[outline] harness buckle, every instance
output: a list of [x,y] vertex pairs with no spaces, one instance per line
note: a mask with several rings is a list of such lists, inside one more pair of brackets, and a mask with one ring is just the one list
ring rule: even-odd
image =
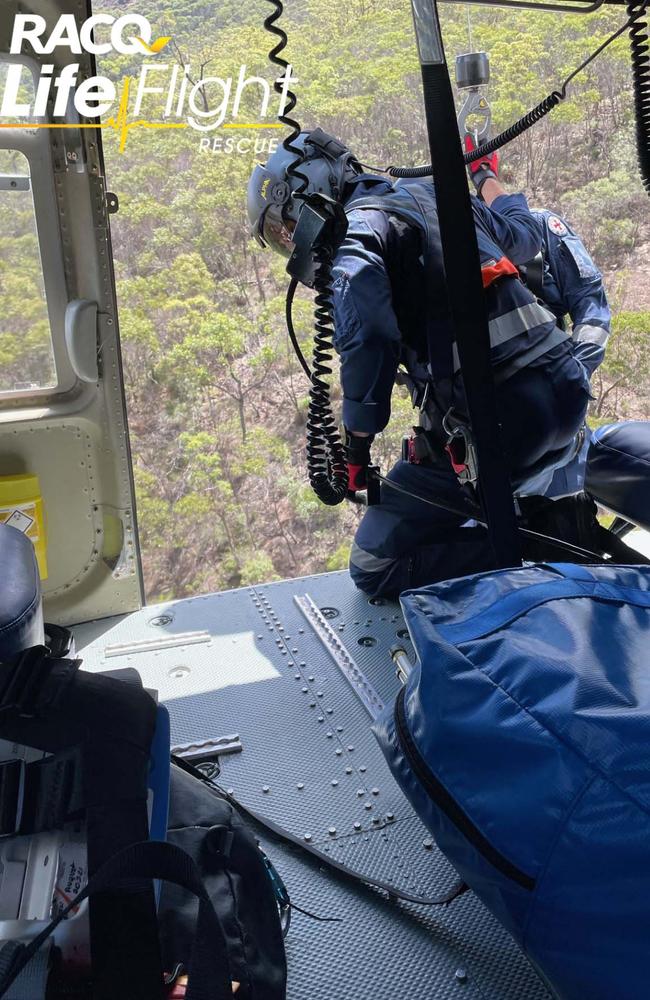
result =
[[442,426],[447,436],[445,448],[454,471],[462,485],[475,485],[478,478],[478,465],[476,449],[469,424],[454,411],[452,406],[442,418]]

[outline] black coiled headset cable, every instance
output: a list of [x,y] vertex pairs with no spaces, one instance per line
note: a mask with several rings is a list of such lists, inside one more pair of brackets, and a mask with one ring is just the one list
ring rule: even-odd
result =
[[309,480],[314,491],[321,501],[328,506],[338,505],[345,499],[348,491],[347,463],[337,424],[331,408],[329,382],[332,372],[333,342],[334,330],[331,288],[331,272],[334,250],[324,245],[315,250],[316,272],[314,286],[316,292],[315,303],[315,333],[309,407],[307,423],[307,456]]
[[[291,306],[297,285],[295,277],[291,282],[287,297],[287,326],[292,344],[303,368],[311,381],[307,427],[307,457],[309,481],[315,493],[324,504],[331,506],[340,504],[347,496],[347,467],[344,450],[331,406],[329,381],[332,371],[334,325],[331,292],[331,274],[334,250],[324,245],[315,250],[314,257],[316,267],[315,280],[314,326],[315,330],[312,370],[301,353],[291,318]],[[284,148],[295,156],[286,173],[300,182],[292,193],[292,198],[303,198],[308,182],[307,176],[298,169],[304,154],[295,142],[301,132],[300,124],[290,116],[297,103],[295,94],[287,89],[287,104],[279,120],[293,130],[283,143]],[[270,61],[287,73],[289,64],[281,55],[287,43],[287,33],[276,24],[283,13],[283,0],[268,0],[274,9],[264,22],[265,29],[277,37],[278,41],[269,54]],[[278,79],[273,86],[278,94],[282,94],[282,86]]]
[[627,10],[629,17],[632,66],[635,108],[637,148],[640,172],[645,189],[650,195],[650,48],[648,40],[648,27],[646,18],[647,0],[643,4],[627,3]]

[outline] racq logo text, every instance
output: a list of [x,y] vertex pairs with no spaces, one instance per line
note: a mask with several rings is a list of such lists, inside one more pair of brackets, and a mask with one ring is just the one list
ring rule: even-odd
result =
[[[66,47],[74,54],[90,53],[96,55],[108,54],[113,50],[122,54],[136,54],[145,51],[160,51],[170,41],[169,37],[157,40],[152,47],[152,28],[147,18],[137,14],[127,14],[117,18],[107,14],[93,15],[78,28],[75,16],[71,14],[61,15],[48,37],[46,20],[39,15],[18,14],[15,19],[10,50],[10,54],[19,56],[25,43],[38,55],[50,55],[59,47]],[[110,29],[110,41],[98,42],[94,37],[94,33],[104,27]]]
[[[43,16],[20,14],[15,17],[10,49],[11,56],[36,55],[41,63],[33,100],[26,104],[23,85],[32,72],[29,67],[18,62],[7,65],[0,114],[3,119],[46,118],[51,105],[52,128],[68,115],[71,100],[79,115],[89,120],[112,115],[101,127],[116,127],[122,134],[122,150],[128,130],[140,126],[151,128],[191,128],[204,133],[219,128],[270,128],[278,126],[264,120],[269,114],[272,95],[271,85],[261,77],[247,77],[247,67],[242,64],[237,78],[212,76],[193,81],[191,65],[159,58],[171,40],[169,36],[156,37],[147,18],[138,14],[126,14],[116,18],[107,14],[96,14],[79,25],[72,14],[61,15],[50,32]],[[58,69],[46,59],[60,49],[66,49],[73,55],[88,53],[99,56],[115,52],[124,55],[141,55],[155,60],[143,62],[137,77],[125,77],[120,87],[110,78],[98,75],[79,81],[80,63],[71,62]],[[256,100],[256,124],[238,124],[235,120],[240,112],[243,97],[248,88],[254,88]],[[279,80],[280,88],[278,106],[271,111],[273,119],[284,111],[290,86],[296,82],[289,67]],[[159,108],[155,121],[139,120],[146,100],[148,113],[153,105]]]

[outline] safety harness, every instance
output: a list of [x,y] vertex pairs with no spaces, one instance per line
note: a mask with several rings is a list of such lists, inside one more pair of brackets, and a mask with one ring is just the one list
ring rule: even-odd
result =
[[[403,180],[396,183],[393,190],[379,197],[368,196],[350,200],[345,207],[348,215],[357,210],[378,210],[416,227],[422,235],[424,268],[427,276],[426,307],[427,359],[426,364],[410,347],[404,347],[396,382],[408,389],[413,407],[420,411],[420,425],[414,428],[414,436],[404,440],[402,450],[403,459],[415,464],[438,461],[446,453],[461,484],[475,484],[478,476],[475,440],[468,419],[455,407],[460,369],[457,345],[450,320],[435,195],[427,185]],[[520,336],[527,325],[556,320],[551,313],[536,301],[518,311],[516,318],[509,315],[489,322],[490,343],[492,349]],[[501,250],[487,231],[482,229],[481,278],[484,291],[504,279],[520,279],[519,270]],[[566,339],[567,335],[555,326],[547,336],[521,352],[495,372],[495,384],[501,384],[538,357]]]

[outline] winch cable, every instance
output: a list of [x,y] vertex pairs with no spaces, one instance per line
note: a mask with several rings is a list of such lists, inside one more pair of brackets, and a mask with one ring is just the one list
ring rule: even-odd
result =
[[[441,35],[436,0],[411,0],[422,75],[426,124],[434,172],[433,176],[448,303],[450,334],[434,349],[446,367],[453,372],[451,330],[455,339],[477,457],[479,494],[496,568],[514,566],[521,562],[520,547],[513,496],[502,444],[492,363],[486,299],[483,288],[476,230],[463,159],[453,93]],[[434,351],[430,350],[430,362],[434,363]]]
[[[291,307],[297,283],[291,282],[287,298],[287,323],[290,338],[301,364],[311,381],[307,427],[307,457],[309,481],[317,497],[328,506],[338,505],[345,500],[348,492],[348,475],[344,449],[331,405],[328,379],[332,374],[334,325],[331,286],[333,250],[326,246],[321,246],[315,252],[314,352],[311,372],[300,350],[291,319]],[[296,94],[287,88],[284,112],[278,116],[279,121],[292,129],[291,134],[284,139],[283,146],[296,157],[287,168],[288,175],[299,180],[299,185],[291,197],[300,198],[307,187],[308,177],[298,169],[304,155],[294,142],[301,132],[300,124],[289,116],[297,104]],[[287,72],[290,65],[281,55],[288,42],[287,33],[276,24],[284,11],[283,0],[268,0],[275,9],[264,21],[264,28],[279,39],[269,54],[269,61]],[[279,80],[273,85],[276,92],[282,95],[283,87]]]
[[[475,150],[462,154],[466,165],[498,150],[523,134],[547,115],[566,98],[569,84],[611,44],[629,29],[632,47],[632,63],[637,125],[637,146],[642,177],[645,187],[650,193],[650,66],[647,31],[647,26],[642,22],[648,5],[647,0],[641,4],[628,4],[628,20],[587,57],[564,81],[559,89],[552,92],[518,121]],[[429,164],[411,168],[392,165],[384,168],[374,168],[396,178],[419,178],[431,176],[433,167]]]
[[[417,501],[424,503],[467,520],[472,519],[481,527],[487,528],[487,523],[482,518],[482,511],[477,507],[464,510],[438,500],[431,499],[410,491],[377,472],[372,472],[376,479],[381,483],[399,493]],[[535,540],[569,553],[591,563],[602,563],[607,561],[603,556],[582,547],[524,527],[518,526],[518,531],[521,536]]]

